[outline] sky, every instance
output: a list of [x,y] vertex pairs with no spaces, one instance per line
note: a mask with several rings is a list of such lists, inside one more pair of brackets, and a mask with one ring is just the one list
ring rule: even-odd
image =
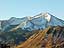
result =
[[53,15],[63,20],[64,20],[64,0],[0,0],[0,20],[6,20],[12,17],[23,18],[21,17],[29,16],[33,16],[38,14],[42,12],[44,12],[42,13],[48,12]]

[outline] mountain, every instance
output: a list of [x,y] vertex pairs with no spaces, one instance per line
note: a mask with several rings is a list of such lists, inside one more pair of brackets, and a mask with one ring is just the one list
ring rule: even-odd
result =
[[20,47],[25,48],[59,48],[57,47],[63,48],[64,46],[64,21],[54,16],[49,13],[41,13],[39,14],[34,16],[28,17],[19,18],[13,17],[8,20],[0,20],[0,44],[4,44],[8,45],[12,48],[14,48],[15,44],[17,47],[18,48]]
[[35,31],[37,32],[30,37],[28,38],[30,39],[28,39],[23,43],[17,46],[16,48],[64,48],[64,27],[57,26],[55,27],[49,27],[43,30]]
[[[2,25],[2,29],[3,31],[8,30],[12,28],[17,26],[18,25],[22,22],[25,22],[23,21],[28,19],[24,18],[17,18],[13,17],[8,20],[3,22]],[[12,26],[12,27],[11,28],[11,26]]]
[[49,26],[64,26],[64,21],[60,19],[59,19],[56,17],[48,13],[41,13],[32,17],[28,17],[18,18],[13,17],[8,20],[1,23],[2,25],[1,24],[2,30],[2,31],[9,32],[10,31],[14,31],[18,29],[18,28],[22,28],[21,29],[30,31],[43,29],[47,28]]

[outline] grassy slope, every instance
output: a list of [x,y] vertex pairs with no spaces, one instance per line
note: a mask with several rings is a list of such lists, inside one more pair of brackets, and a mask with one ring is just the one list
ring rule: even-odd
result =
[[64,48],[64,27],[58,27],[60,26],[56,27],[48,28],[44,30],[38,31],[38,33],[36,33],[33,35],[28,39],[27,38],[27,42],[26,40],[23,44],[18,45],[16,48]]

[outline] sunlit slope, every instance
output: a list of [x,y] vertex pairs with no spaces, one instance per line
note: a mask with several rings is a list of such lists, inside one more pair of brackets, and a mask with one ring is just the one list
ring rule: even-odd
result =
[[42,46],[40,44],[41,42],[44,38],[46,34],[50,27],[46,29],[42,31],[42,30],[37,33],[36,33],[32,36],[25,42],[22,44],[17,46],[17,48],[38,48],[36,47],[40,48]]
[[47,29],[38,31],[38,32],[33,35],[23,43],[17,46],[16,48],[64,48],[64,27],[56,26],[58,27],[48,27]]

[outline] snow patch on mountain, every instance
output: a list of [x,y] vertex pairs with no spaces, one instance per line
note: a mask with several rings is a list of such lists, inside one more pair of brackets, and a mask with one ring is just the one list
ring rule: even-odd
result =
[[37,18],[41,18],[39,17],[45,18],[49,23],[51,19],[51,15],[47,12],[44,13],[41,13],[33,17],[34,19]]
[[49,23],[51,19],[51,15],[50,14],[46,12],[47,13],[43,14],[44,17]]
[[27,15],[28,20],[32,20],[32,17],[28,16]]

